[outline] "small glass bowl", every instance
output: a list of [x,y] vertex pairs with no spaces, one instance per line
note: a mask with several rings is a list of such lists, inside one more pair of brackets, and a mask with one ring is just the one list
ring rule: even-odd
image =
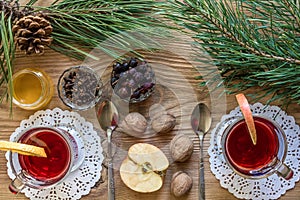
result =
[[145,61],[138,60],[137,58],[131,58],[125,60],[121,62],[115,62],[113,65],[113,69],[111,75],[111,85],[115,94],[123,100],[127,102],[134,103],[140,102],[145,100],[154,92],[156,82],[155,78],[155,74],[151,66]]
[[54,92],[54,89],[52,79],[44,72],[38,69],[32,68],[25,68],[15,73],[12,78],[13,84],[13,103],[23,109],[28,110],[37,110],[46,107],[51,100]]
[[94,107],[100,99],[102,94],[102,90],[103,84],[100,78],[94,70],[89,67],[85,66],[74,66],[64,71],[60,77],[58,81],[57,87],[59,96],[63,103],[69,107],[75,110],[85,110]]

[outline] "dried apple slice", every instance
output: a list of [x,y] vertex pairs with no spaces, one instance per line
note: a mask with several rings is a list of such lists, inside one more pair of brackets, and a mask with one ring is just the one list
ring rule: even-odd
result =
[[31,145],[14,142],[4,141],[0,141],[0,150],[6,151],[10,151],[18,153],[23,155],[34,156],[43,157],[47,157],[46,153],[45,152],[44,148]]
[[128,155],[122,163],[120,169],[121,180],[123,181],[126,186],[135,191],[143,193],[148,193],[153,192],[158,190],[162,187],[164,178],[165,171],[166,171],[169,165],[169,161],[165,155],[160,149],[153,145],[145,143],[137,143],[130,147],[128,151]]
[[254,145],[256,145],[257,138],[255,126],[254,121],[250,107],[248,102],[244,94],[242,93],[238,94],[237,93],[236,98],[238,103],[241,111],[243,115],[249,132],[251,137],[251,139]]

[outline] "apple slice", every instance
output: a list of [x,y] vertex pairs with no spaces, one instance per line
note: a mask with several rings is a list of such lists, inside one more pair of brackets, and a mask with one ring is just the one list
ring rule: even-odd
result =
[[256,145],[257,138],[255,126],[254,121],[250,107],[248,102],[247,99],[243,93],[239,93],[241,94],[237,94],[236,97],[238,103],[241,111],[243,115],[249,132],[251,137],[251,139],[254,145]]
[[5,141],[0,141],[0,150],[6,151],[10,151],[18,153],[24,155],[42,157],[47,157],[46,153],[45,152],[44,148],[36,146],[21,143]]
[[128,151],[128,155],[122,163],[120,169],[121,180],[123,181],[126,186],[135,191],[143,193],[148,193],[153,192],[158,190],[162,187],[164,178],[165,171],[166,171],[169,165],[169,161],[165,155],[160,149],[153,145],[145,143],[138,143],[131,146]]

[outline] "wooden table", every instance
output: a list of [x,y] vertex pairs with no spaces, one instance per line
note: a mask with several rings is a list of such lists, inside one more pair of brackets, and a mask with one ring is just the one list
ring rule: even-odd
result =
[[[171,162],[165,178],[164,185],[159,191],[148,194],[142,194],[132,191],[123,184],[120,178],[118,168],[125,155],[123,151],[117,151],[114,158],[115,168],[116,199],[120,200],[124,199],[128,200],[135,199],[153,200],[154,199],[166,200],[177,199],[170,194],[170,181],[173,173],[179,170],[187,171],[193,178],[193,186],[189,194],[179,199],[198,199],[198,188],[199,142],[190,125],[190,115],[194,105],[198,102],[204,102],[209,106],[212,111],[213,117],[212,130],[219,121],[222,115],[226,114],[237,106],[234,96],[230,95],[217,99],[207,95],[211,89],[207,88],[204,90],[198,86],[200,80],[196,80],[195,76],[200,74],[193,66],[194,62],[189,62],[180,50],[185,50],[190,48],[186,42],[180,42],[169,45],[165,50],[149,53],[150,52],[141,51],[144,56],[152,65],[155,71],[158,82],[155,91],[151,97],[142,103],[128,105],[128,112],[139,111],[147,117],[149,117],[149,108],[155,104],[160,104],[168,111],[176,116],[177,122],[173,132],[144,139],[133,138],[117,131],[114,135],[113,141],[117,146],[119,150],[127,150],[129,146],[137,142],[145,142],[154,144],[162,149],[168,157]],[[42,69],[50,75],[56,85],[59,76],[65,69],[82,63],[59,54],[47,48],[44,56],[26,56],[19,52],[15,64],[15,71],[27,67],[34,67]],[[13,109],[13,116],[9,117],[9,107],[7,103],[0,104],[0,140],[9,140],[10,135],[19,125],[21,120],[26,119],[36,111],[27,111],[14,106]],[[168,149],[169,141],[179,132],[186,134],[194,141],[194,152],[191,159],[183,163],[176,163],[172,162]],[[227,199],[235,199],[235,197],[225,189],[220,186],[219,182],[210,171],[207,150],[209,146],[210,132],[205,139],[204,145],[205,155],[205,166],[206,198],[210,200]],[[28,199],[22,194],[15,196],[9,192],[8,187],[10,180],[7,175],[6,160],[3,152],[0,152],[0,199]],[[107,199],[107,182],[106,169],[102,169],[102,177],[100,182],[94,186],[89,194],[81,199]],[[105,58],[100,61],[100,65],[94,65],[95,70],[102,73],[100,74],[106,86],[109,77],[111,68],[107,67],[111,59]],[[102,138],[106,139],[104,133],[100,128],[98,123],[90,111],[78,112],[94,125],[94,126],[100,130]],[[298,182],[293,190],[287,191],[288,192],[280,198],[293,200],[299,199],[300,187]],[[56,90],[53,98],[47,108],[52,109],[56,107],[63,109],[69,109],[60,101]],[[300,106],[295,104],[288,108],[287,113],[295,117],[297,123],[300,124]],[[266,102],[266,99],[261,102]]]

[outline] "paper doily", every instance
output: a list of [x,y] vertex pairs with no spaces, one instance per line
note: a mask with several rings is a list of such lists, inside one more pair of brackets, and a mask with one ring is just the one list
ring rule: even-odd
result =
[[[48,189],[37,190],[26,187],[21,191],[29,198],[34,200],[37,199],[41,200],[45,199],[50,200],[69,200],[80,199],[83,195],[87,195],[95,184],[100,178],[102,168],[103,156],[103,150],[101,144],[101,140],[97,133],[93,128],[92,124],[88,122],[76,112],[64,111],[58,108],[52,110],[38,111],[28,119],[21,121],[20,125],[11,136],[10,140],[17,136],[20,132],[29,127],[40,126],[66,126],[71,127],[81,134],[81,138],[84,143],[84,159],[82,164],[66,178],[63,182],[56,186]],[[8,174],[11,179],[15,179],[15,175],[12,172],[10,165],[7,162]],[[5,157],[8,161],[8,152]]]
[[300,136],[299,127],[292,116],[289,116],[277,106],[266,106],[259,103],[250,106],[253,113],[267,116],[273,119],[282,127],[286,135],[288,146],[287,156],[286,157],[285,162],[294,172],[294,176],[289,180],[284,179],[275,174],[263,179],[257,180],[246,179],[234,173],[226,163],[220,147],[220,133],[222,133],[234,116],[242,116],[239,107],[238,107],[231,111],[229,115],[224,115],[221,120],[212,131],[211,135],[210,146],[208,150],[211,171],[220,182],[221,186],[228,189],[230,193],[234,194],[237,198],[246,199],[277,199],[288,190],[293,188],[298,180],[299,182],[300,170]]

